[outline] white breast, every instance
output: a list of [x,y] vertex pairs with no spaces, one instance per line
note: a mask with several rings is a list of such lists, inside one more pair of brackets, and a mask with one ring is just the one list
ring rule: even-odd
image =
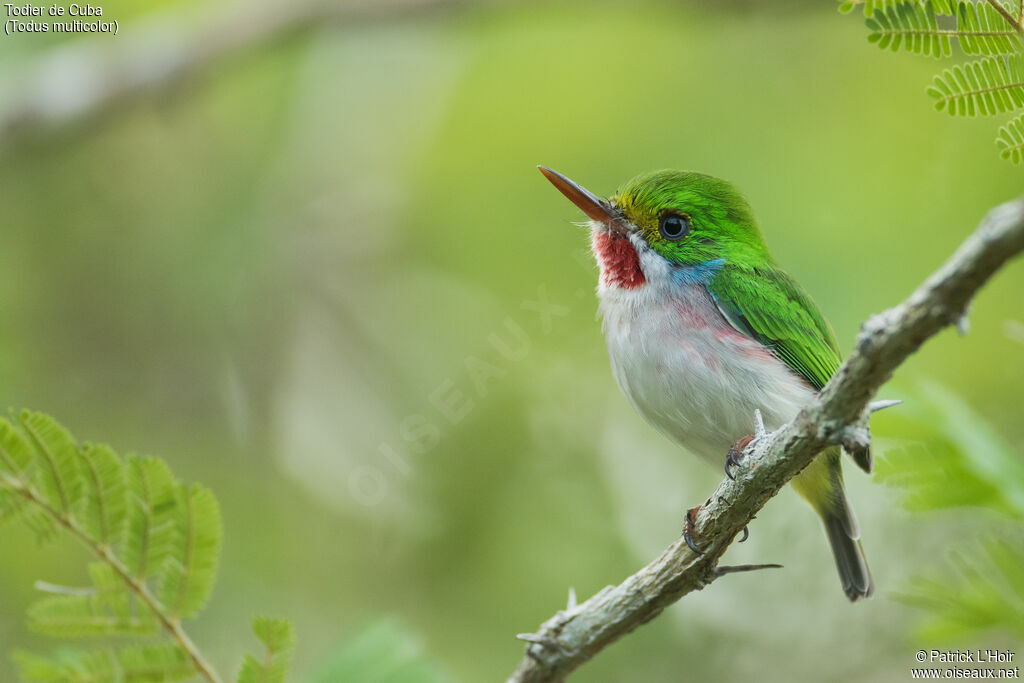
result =
[[753,432],[754,410],[760,409],[770,430],[791,419],[814,394],[808,385],[785,364],[756,341],[741,334],[726,322],[703,283],[678,285],[668,276],[668,265],[651,251],[639,253],[647,283],[631,290],[599,285],[598,293],[602,318],[613,374],[623,393],[648,422],[695,454],[720,467],[732,442]]

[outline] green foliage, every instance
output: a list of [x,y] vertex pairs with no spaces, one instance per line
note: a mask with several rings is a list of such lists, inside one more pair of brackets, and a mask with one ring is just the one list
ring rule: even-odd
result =
[[992,630],[1018,637],[1024,636],[1024,476],[1024,463],[1014,449],[964,402],[940,386],[925,382],[907,403],[905,433],[919,432],[922,441],[911,443],[910,447],[888,449],[879,460],[878,475],[881,481],[906,491],[905,505],[911,510],[936,511],[967,508],[993,511],[1004,516],[1003,524],[988,524],[991,534],[950,556],[950,568],[941,574],[915,577],[896,599],[927,611],[929,615],[919,628],[922,637],[938,643],[965,637],[979,637]]
[[1024,55],[1014,55],[1008,58],[993,57],[954,66],[935,77],[934,84],[927,93],[936,99],[936,110],[946,110],[951,115],[992,115],[1011,111],[1024,107]]
[[897,51],[901,48],[912,53],[938,57],[949,56],[951,52],[950,41],[950,32],[939,29],[934,8],[932,3],[920,4],[909,2],[895,4],[887,9],[879,9],[865,21],[871,32],[867,38],[881,48]]
[[991,4],[984,2],[966,2],[962,0],[957,4],[956,17],[957,25],[955,31],[961,50],[967,55],[1005,55],[1018,53],[1022,47],[1021,34],[1019,30],[1020,18],[1016,25],[1012,24]]
[[110,566],[103,563],[92,563],[88,568],[93,587],[84,589],[70,589],[39,583],[36,587],[56,594],[38,600],[28,610],[29,627],[34,631],[57,637],[75,637],[125,634],[138,635],[150,635],[159,631],[159,623],[153,613],[139,610],[131,595]]
[[[857,5],[863,5],[863,9],[865,17],[870,17],[877,12],[886,11],[894,7],[904,4],[907,0],[840,0],[839,11],[842,13],[850,13]],[[956,0],[937,0],[934,4],[936,11],[948,14],[952,12],[952,4]]]
[[129,501],[122,541],[122,556],[124,564],[134,579],[145,580],[155,576],[173,551],[176,543],[175,524],[175,480],[165,462],[154,458],[128,457],[124,474]]
[[107,681],[121,683],[152,683],[185,679],[195,675],[195,671],[184,650],[175,644],[126,647],[114,650],[79,652],[65,652],[53,658],[45,658],[25,653],[16,653],[15,658],[21,678],[25,681],[63,683],[97,683]]
[[127,498],[122,462],[108,446],[85,445],[80,449],[81,465],[87,482],[86,493],[76,511],[76,516],[80,521],[86,533],[99,540],[102,545],[108,546],[123,534],[127,511]]
[[72,514],[73,510],[81,506],[86,496],[84,477],[80,476],[78,452],[70,435],[50,418],[39,413],[26,413],[21,416],[21,426],[31,443],[31,447],[38,456],[38,466],[36,472],[36,483],[50,507],[65,516]]
[[253,631],[263,644],[267,653],[261,662],[251,655],[246,656],[238,677],[238,683],[283,683],[294,647],[294,637],[291,624],[283,620],[260,617],[254,620]]
[[973,411],[969,405],[936,382],[920,382],[919,387],[900,409],[903,433],[919,437],[898,448],[889,448],[878,464],[878,477],[881,482],[901,488],[909,494],[905,501],[908,508],[917,511],[934,511],[965,507],[984,507],[1016,520],[1024,520],[1024,462],[988,423]]
[[[881,48],[940,58],[951,58],[953,42],[965,55],[985,55],[985,59],[954,65],[938,74],[926,92],[935,99],[935,107],[955,116],[993,115],[1024,110],[1024,0],[1018,0],[1013,7],[995,0],[961,1],[947,0],[902,0],[864,3],[865,21],[869,31],[868,40]],[[1015,163],[1024,163],[1024,155],[1020,151],[1020,120],[1016,119],[1000,129],[997,142],[1002,149],[1001,156]],[[847,3],[840,6],[840,11],[849,11],[855,4]]]
[[377,683],[446,683],[451,679],[426,658],[421,641],[395,620],[386,619],[371,625],[335,653],[319,674],[312,679],[312,683],[336,683],[340,681],[373,681]]
[[1024,538],[1016,537],[1013,543],[1001,538],[988,537],[978,543],[971,553],[954,552],[949,559],[954,570],[938,577],[913,577],[908,587],[893,597],[906,604],[926,610],[930,616],[918,629],[923,640],[934,642],[950,642],[971,635],[978,637],[990,632],[1002,632],[1016,639],[1024,639]]
[[[26,411],[8,421],[0,418],[0,519],[21,519],[44,541],[61,532],[76,538],[90,550],[97,561],[89,565],[89,586],[65,587],[39,582],[36,587],[47,594],[28,608],[28,625],[35,632],[61,638],[118,637],[118,648],[64,651],[50,658],[21,652],[15,655],[21,678],[27,681],[168,681],[200,675],[210,681],[218,680],[183,631],[180,621],[192,618],[207,604],[215,582],[222,543],[222,521],[217,500],[208,489],[181,484],[160,459],[131,456],[123,459],[107,446],[88,444],[79,446],[68,432],[49,416]],[[259,618],[253,628],[269,652],[263,664],[247,658],[240,681],[283,682],[293,643],[289,623]],[[147,637],[147,641],[124,646],[125,638]],[[161,637],[166,642],[153,644],[153,636]]]
[[173,525],[180,531],[174,536],[176,543],[158,579],[157,597],[170,611],[174,620],[193,617],[206,603],[213,588],[221,547],[221,521],[218,503],[210,491],[199,487],[194,487],[187,491],[180,483],[176,488],[176,505],[171,508],[176,513]]
[[1024,163],[1024,114],[1010,121],[999,129],[999,134],[997,138],[997,143],[1001,150],[1001,154],[1002,158],[1010,160],[1013,164],[1019,164]]
[[[951,3],[932,1],[923,2],[909,1],[894,3],[884,9],[876,9],[865,21],[870,31],[869,40],[883,49],[900,50],[935,57],[947,57],[951,55],[951,41],[955,39],[964,53],[970,55],[1005,55],[1019,52],[1022,45],[1020,34],[994,7],[984,2],[958,2],[954,8]],[[944,28],[939,26],[938,16],[955,16],[955,28]]]

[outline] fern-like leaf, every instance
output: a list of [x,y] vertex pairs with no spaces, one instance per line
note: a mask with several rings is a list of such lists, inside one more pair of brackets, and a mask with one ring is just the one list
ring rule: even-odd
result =
[[94,591],[98,594],[103,595],[111,595],[125,592],[128,589],[124,582],[113,567],[104,563],[96,562],[89,564],[88,569],[90,577],[92,581]]
[[38,588],[56,594],[42,598],[28,608],[29,627],[34,631],[57,637],[71,637],[117,635],[149,635],[158,632],[159,623],[152,611],[145,607],[128,588],[109,564],[93,563],[89,565],[89,573],[93,583],[93,587],[74,589],[37,583]]
[[955,8],[956,28],[940,28],[937,17],[952,9],[946,5],[937,6],[932,2],[903,1],[876,11],[865,21],[870,31],[868,39],[882,49],[901,50],[926,56],[945,57],[951,56],[951,40],[956,39],[964,53],[971,55],[1005,55],[1019,52],[1024,44],[1016,27],[1010,25],[1000,13],[985,2],[966,2],[962,0]]
[[968,515],[970,509],[999,513],[1003,519],[986,515],[983,522],[991,533],[967,552],[952,554],[947,571],[914,577],[897,599],[928,612],[919,627],[923,639],[931,641],[960,641],[999,631],[1008,635],[1024,637],[1024,547],[1019,520],[1024,519],[1024,465],[1017,450],[965,402],[935,382],[922,382],[906,403],[903,414],[884,418],[897,421],[913,448],[889,447],[879,460],[879,477],[886,483],[907,490],[906,507],[918,511],[959,509],[957,515]]
[[1024,519],[1024,464],[1011,445],[965,402],[940,384],[930,381],[923,381],[910,393],[901,414],[886,416],[886,420],[899,426],[899,431],[908,436],[907,442],[880,449],[877,472],[879,482],[905,490],[904,505],[913,512],[961,508],[984,508],[1017,520]]
[[294,647],[294,638],[292,626],[288,621],[262,617],[257,617],[252,624],[253,631],[265,647],[265,656],[261,662],[251,655],[246,655],[237,679],[238,683],[284,683],[286,674]]
[[0,420],[0,473],[6,474],[16,480],[23,479],[25,471],[33,461],[33,449],[20,432],[11,424],[5,420]]
[[34,506],[27,504],[19,505],[18,516],[25,524],[30,529],[35,533],[39,542],[42,543],[49,541],[56,537],[58,533],[58,526],[52,516],[46,512],[41,510]]
[[4,489],[0,489],[0,523],[12,519],[16,517],[24,505],[24,501],[14,493]]
[[77,510],[76,515],[86,532],[92,537],[99,539],[102,545],[107,546],[122,539],[127,510],[127,491],[125,485],[124,465],[109,447],[86,444],[79,452],[82,470],[85,476],[85,493]]
[[29,628],[36,632],[55,637],[71,637],[117,635],[151,635],[158,631],[158,623],[151,613],[135,608],[127,593],[113,596],[87,595],[54,595],[38,600],[27,611]]
[[18,509],[22,506],[22,501],[8,490],[0,488],[0,522],[9,519],[17,514]]
[[156,575],[168,558],[174,553],[176,546],[176,519],[175,480],[166,464],[161,460],[154,458],[129,457],[126,464],[126,479],[128,495],[127,519],[120,554],[124,564],[136,579],[144,580]]
[[[0,418],[0,517],[15,517],[46,537],[59,528],[82,543],[97,561],[89,567],[92,587],[72,588],[37,582],[37,587],[48,594],[29,607],[28,620],[31,630],[56,637],[132,637],[162,635],[166,644],[148,644],[112,650],[71,651],[48,658],[23,653],[17,657],[22,680],[73,683],[167,681],[199,675],[210,683],[219,680],[183,629],[180,621],[193,617],[207,604],[215,581],[222,541],[222,521],[218,503],[209,489],[183,486],[160,459],[137,457],[123,459],[107,446],[77,445],[71,435],[49,416],[25,411],[13,423]],[[292,646],[290,627],[282,622],[262,619],[255,628],[269,653],[265,661],[247,665],[257,681],[282,681]]]
[[1010,25],[1004,16],[986,2],[968,2],[961,0],[957,8],[957,33],[961,49],[968,55],[1003,55],[1018,53],[1022,47],[1021,36],[1016,27]]
[[1012,111],[1024,106],[1024,55],[1015,55],[1008,58],[997,56],[953,66],[935,77],[933,84],[928,90],[928,94],[934,98],[936,109],[945,110],[951,115],[972,116],[976,114],[991,115]]
[[996,537],[982,540],[980,549],[971,552],[970,558],[958,552],[952,556],[951,563],[956,569],[955,578],[938,578],[913,577],[906,591],[894,596],[899,602],[929,611],[929,618],[919,626],[922,638],[947,641],[997,630],[1024,639],[1024,550]]
[[40,466],[33,446],[22,432],[8,421],[0,419],[0,484],[5,484],[0,515],[0,519],[13,518],[21,519],[37,536],[41,541],[54,537],[56,533],[56,522],[50,514],[36,506],[25,505],[26,500],[22,492],[32,486],[33,472]]
[[1024,114],[1010,121],[1000,128],[996,141],[1001,150],[1001,157],[1010,161],[1015,164],[1024,164]]
[[187,655],[181,648],[174,645],[149,645],[110,650],[68,653],[54,661],[24,652],[16,652],[14,656],[21,680],[39,683],[155,683],[185,679],[194,676],[195,671]]
[[48,415],[26,411],[20,416],[20,423],[38,456],[39,465],[36,474],[36,483],[49,505],[65,518],[69,518],[72,513],[79,505],[84,491],[83,482],[79,467],[78,448],[69,433]]
[[178,499],[176,526],[178,532],[174,551],[166,561],[159,578],[158,598],[175,618],[189,618],[201,609],[207,602],[215,580],[222,539],[222,522],[219,507],[215,498],[209,490],[198,486],[187,491],[180,485],[176,494]]
[[[906,4],[907,0],[839,0],[840,4],[838,8],[841,13],[850,13],[857,5],[863,5],[864,17],[871,17],[878,12],[885,11],[902,4]],[[956,0],[933,0],[932,4],[936,14],[942,14],[949,15],[953,14],[953,8]]]
[[877,44],[879,48],[897,51],[901,48],[912,53],[938,57],[949,56],[951,52],[951,32],[939,28],[934,5],[930,2],[923,4],[916,2],[901,2],[875,12],[865,22],[870,31],[868,41]]

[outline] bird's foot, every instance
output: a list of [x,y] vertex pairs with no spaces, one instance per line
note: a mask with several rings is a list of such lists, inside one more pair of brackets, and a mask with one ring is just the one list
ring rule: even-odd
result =
[[749,435],[738,440],[730,446],[725,462],[724,472],[730,480],[735,480],[732,470],[733,467],[738,467],[743,459],[745,450],[755,438],[755,435]]
[[683,537],[687,545],[693,552],[699,556],[704,554],[696,545],[694,540],[696,515],[703,506],[699,505],[688,510],[685,517],[683,533]]

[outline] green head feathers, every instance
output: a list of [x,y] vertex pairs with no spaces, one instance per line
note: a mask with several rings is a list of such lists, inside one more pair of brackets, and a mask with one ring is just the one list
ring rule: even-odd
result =
[[700,173],[666,170],[641,174],[629,181],[610,198],[610,202],[621,216],[638,228],[642,237],[656,252],[669,261],[682,264],[697,264],[719,259],[769,258],[763,238],[747,202],[734,186],[726,181]]

